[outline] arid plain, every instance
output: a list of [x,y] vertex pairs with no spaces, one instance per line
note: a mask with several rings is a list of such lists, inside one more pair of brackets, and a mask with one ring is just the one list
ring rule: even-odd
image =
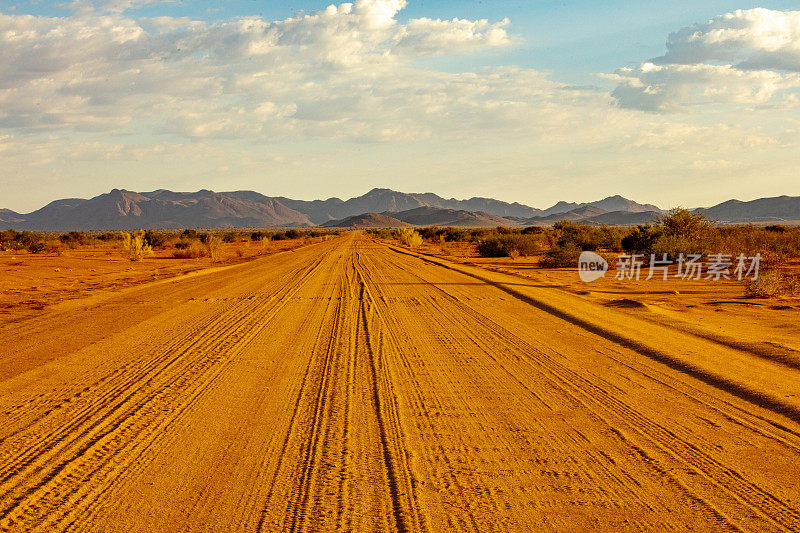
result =
[[562,531],[609,530],[788,531],[800,529],[800,366],[795,358],[773,356],[777,349],[796,354],[796,323],[785,317],[785,339],[754,341],[745,326],[714,334],[675,326],[678,320],[653,320],[651,310],[616,308],[546,277],[498,271],[413,252],[355,232],[198,275],[172,278],[78,299],[0,325],[0,531]]

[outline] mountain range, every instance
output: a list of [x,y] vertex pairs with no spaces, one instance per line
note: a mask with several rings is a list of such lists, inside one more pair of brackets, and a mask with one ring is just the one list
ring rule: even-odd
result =
[[[11,228],[44,231],[91,230],[128,230],[144,228],[233,228],[256,227],[381,227],[411,225],[416,226],[434,225],[472,227],[506,225],[549,225],[562,219],[591,224],[630,225],[653,221],[665,212],[655,205],[638,203],[617,195],[589,203],[560,202],[544,210],[517,203],[509,203],[489,198],[476,197],[466,200],[446,199],[432,193],[405,193],[377,187],[361,196],[344,200],[337,198],[309,201],[267,196],[253,191],[216,192],[208,190],[193,192],[175,192],[162,189],[150,192],[135,192],[117,189],[90,199],[69,198],[55,201],[31,213],[23,214],[0,208],[0,229]],[[697,209],[712,219],[732,223],[800,223],[800,197],[781,196],[745,202],[733,200],[708,208]]]

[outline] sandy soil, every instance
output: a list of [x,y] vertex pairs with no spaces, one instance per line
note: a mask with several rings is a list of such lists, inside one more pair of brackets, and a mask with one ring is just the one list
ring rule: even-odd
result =
[[[209,258],[179,259],[172,257],[173,249],[157,250],[152,255],[140,261],[130,261],[124,257],[118,246],[109,244],[93,247],[88,246],[65,250],[58,255],[50,253],[30,254],[25,251],[0,251],[0,322],[14,320],[66,300],[84,297],[99,290],[116,290],[133,285],[185,274],[209,268],[210,262]],[[316,239],[271,241],[266,249],[256,242],[224,243],[217,266],[231,264],[295,248],[311,242],[320,242]]]
[[665,324],[624,307],[603,305],[617,296],[578,293],[554,283],[426,256],[351,235],[202,275],[141,285],[104,299],[84,299],[67,310],[54,306],[26,319],[0,325],[0,531],[642,531],[790,531],[800,527],[800,370],[769,355]]
[[[800,368],[800,297],[781,297],[766,299],[745,297],[744,283],[736,280],[685,280],[675,277],[676,269],[671,268],[665,281],[660,271],[647,281],[647,270],[643,268],[640,280],[615,280],[615,270],[610,270],[605,277],[590,283],[582,282],[574,268],[556,269],[540,269],[537,257],[511,259],[507,258],[479,258],[471,246],[459,243],[447,246],[445,254],[438,246],[427,245],[418,252],[464,265],[480,267],[489,271],[514,275],[527,283],[534,283],[578,296],[587,303],[597,304],[623,312],[637,318],[653,322],[732,346],[761,354]],[[800,272],[800,265],[786,265],[788,271]]]

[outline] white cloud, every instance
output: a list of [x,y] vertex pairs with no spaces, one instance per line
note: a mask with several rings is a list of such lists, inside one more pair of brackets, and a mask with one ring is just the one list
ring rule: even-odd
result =
[[[77,13],[71,17],[53,18],[0,14],[0,128],[16,131],[32,131],[64,128],[129,133],[136,131],[163,131],[190,137],[261,137],[266,138],[329,135],[340,137],[386,139],[392,131],[401,137],[425,131],[428,115],[417,112],[411,95],[392,90],[389,84],[413,84],[412,90],[419,96],[453,82],[458,87],[458,76],[414,69],[413,60],[426,55],[458,54],[510,44],[511,39],[503,28],[508,21],[493,23],[486,21],[413,19],[402,25],[394,18],[406,4],[406,0],[358,0],[272,22],[254,16],[216,24],[166,17],[134,19],[122,12],[151,2],[146,1],[84,2],[71,4]],[[275,106],[275,113],[264,113],[266,103]]]
[[800,11],[776,11],[760,9],[740,10],[713,18],[706,23],[685,28],[669,36],[666,55],[641,63],[638,67],[620,69],[613,75],[606,77],[619,83],[612,95],[620,107],[660,112],[681,110],[691,106],[714,104],[733,104],[753,107],[789,107],[798,104],[797,92],[800,87]]
[[673,64],[687,64],[720,62],[736,64],[737,68],[756,70],[777,70],[800,71],[800,11],[777,11],[760,8],[748,10],[740,10],[715,17],[704,24],[688,27],[670,35],[667,44],[667,54],[653,61],[658,63]]

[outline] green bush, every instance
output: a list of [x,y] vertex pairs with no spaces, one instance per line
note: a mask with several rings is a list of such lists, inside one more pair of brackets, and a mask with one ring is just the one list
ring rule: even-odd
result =
[[193,259],[207,256],[207,249],[196,240],[194,241],[181,241],[185,245],[173,252],[173,257],[181,259]]
[[658,258],[662,258],[664,254],[673,261],[678,259],[681,254],[685,256],[692,254],[704,254],[704,247],[700,241],[691,239],[686,237],[661,235],[653,245],[652,251]]
[[45,235],[43,234],[27,231],[18,232],[12,229],[0,232],[0,249],[5,250],[20,250],[36,248],[36,244],[45,240]]
[[573,243],[567,243],[563,245],[556,244],[547,252],[540,263],[544,268],[562,268],[577,267],[580,255],[582,251],[580,247]]
[[508,257],[512,255],[517,255],[528,256],[533,255],[540,251],[542,247],[542,238],[536,235],[508,234],[503,234],[482,239],[478,242],[477,247],[478,254],[484,257]]
[[37,254],[45,250],[46,244],[42,241],[36,241],[29,244],[27,249],[29,253],[33,254]]
[[544,227],[536,226],[530,226],[522,229],[520,233],[524,235],[532,234],[535,235],[541,234],[545,233],[546,229]]
[[787,227],[782,225],[769,225],[764,228],[767,231],[779,233],[784,233],[787,231]]
[[59,235],[59,239],[66,247],[73,248],[86,244],[88,239],[85,233],[81,231],[71,231],[67,233]]
[[637,226],[631,233],[621,239],[621,245],[624,250],[631,253],[648,255],[654,253],[654,248],[656,243],[662,235],[661,229],[648,223],[646,224]]
[[676,208],[658,220],[657,224],[661,231],[664,235],[689,239],[697,239],[703,236],[701,235],[713,227],[711,223],[702,213],[693,213],[685,209],[680,208]]
[[162,233],[149,229],[144,232],[143,238],[146,244],[153,248],[163,248],[166,242],[166,236]]

